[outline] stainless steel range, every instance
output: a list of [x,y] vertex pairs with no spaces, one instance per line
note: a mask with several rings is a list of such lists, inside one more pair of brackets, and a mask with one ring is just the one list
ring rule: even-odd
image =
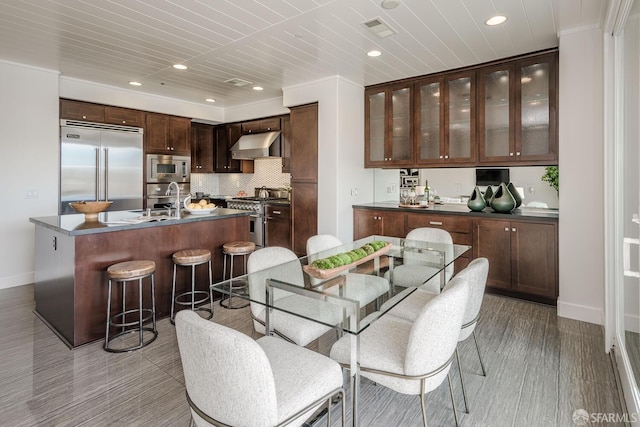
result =
[[263,198],[257,197],[243,197],[228,200],[227,207],[231,209],[247,210],[253,212],[250,216],[250,240],[260,247],[265,247],[265,202],[278,200],[279,201],[286,200],[286,198],[274,197],[267,197]]

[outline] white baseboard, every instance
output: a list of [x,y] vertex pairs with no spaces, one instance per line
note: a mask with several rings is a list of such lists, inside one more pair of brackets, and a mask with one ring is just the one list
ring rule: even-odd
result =
[[640,317],[637,315],[625,314],[624,319],[625,324],[624,325],[624,329],[628,331],[636,333],[640,333]]
[[0,289],[5,289],[34,283],[34,272],[27,272],[29,273],[24,273],[16,275],[0,277]]
[[603,319],[604,311],[600,308],[585,306],[564,302],[558,299],[557,304],[557,312],[558,316],[595,324],[602,325],[604,324]]

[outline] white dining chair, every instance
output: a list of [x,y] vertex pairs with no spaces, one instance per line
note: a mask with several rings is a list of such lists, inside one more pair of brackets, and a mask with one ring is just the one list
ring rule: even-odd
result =
[[191,409],[192,423],[199,427],[210,426],[266,427],[271,426],[299,426],[323,406],[328,406],[327,425],[331,426],[331,406],[333,397],[340,396],[342,403],[342,426],[345,426],[345,414],[342,370],[338,363],[323,355],[287,342],[279,338],[267,336],[256,341],[240,332],[204,319],[190,310],[183,310],[177,314],[175,320],[178,345],[184,374],[187,400]]
[[[360,334],[360,355],[359,362],[361,375],[375,382],[399,393],[419,396],[420,400],[423,424],[427,426],[425,402],[425,394],[435,389],[447,378],[457,427],[458,419],[449,371],[453,360],[469,292],[467,279],[463,278],[453,278],[448,291],[437,295],[424,306],[415,321],[411,322],[389,315],[381,317]],[[351,359],[350,336],[344,336],[332,346],[330,357],[340,363],[343,368],[349,368]]]
[[[432,267],[424,265],[425,259],[425,253],[421,252],[414,253],[409,249],[405,249],[403,256],[403,264],[395,267],[391,273],[387,272],[393,286],[408,287],[419,287],[422,289],[434,292],[440,292],[441,286],[441,279],[439,274],[426,281],[424,277],[431,277],[438,271],[437,267]],[[409,241],[413,240],[434,243],[441,243],[448,244],[445,251],[445,259],[452,259],[454,254],[452,236],[445,230],[434,228],[424,227],[412,230],[407,234],[405,239]],[[454,273],[454,269],[453,262],[444,269],[444,278],[445,284],[450,280]],[[410,245],[410,241],[405,243]]]
[[[458,342],[462,342],[471,336],[473,337],[483,376],[487,376],[475,333],[483,300],[489,268],[489,261],[485,258],[476,258],[464,269],[457,274],[454,278],[462,278],[469,283],[469,301],[466,308]],[[407,321],[414,322],[425,305],[438,294],[418,289],[406,297],[394,306],[395,302],[404,295],[398,294],[381,306],[381,311],[390,310],[387,315],[396,317]],[[469,407],[463,373],[461,366],[458,352],[456,347],[456,358],[460,374],[465,408],[465,412],[469,413]],[[442,290],[443,294],[449,290],[449,284]]]
[[[350,273],[342,273],[345,278],[345,297],[359,301],[361,308],[374,301],[378,301],[381,296],[388,293],[390,288],[389,280],[385,278],[370,274]],[[310,261],[329,256],[328,250],[342,246],[343,242],[335,236],[328,234],[321,234],[312,236],[307,240],[306,249]],[[311,278],[311,284],[319,284],[322,280]]]
[[[301,295],[273,288],[273,298],[279,309],[271,309],[269,321],[273,333],[298,345],[305,346],[321,336],[343,321],[343,315],[339,307]],[[253,321],[254,331],[262,334],[266,333],[266,319],[265,292],[267,279],[275,279],[298,286],[304,287],[304,275],[300,261],[292,251],[286,248],[276,246],[259,249],[250,255],[247,262],[251,317]],[[300,315],[305,315],[309,318],[323,322],[304,319]],[[284,312],[283,309],[299,315],[295,315]]]

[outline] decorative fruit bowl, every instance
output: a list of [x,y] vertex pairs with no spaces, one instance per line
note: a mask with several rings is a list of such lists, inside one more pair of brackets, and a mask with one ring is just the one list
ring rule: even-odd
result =
[[85,214],[85,221],[97,221],[98,217],[98,213],[106,211],[110,207],[113,202],[111,201],[83,201],[79,202],[73,202],[68,204],[78,212]]
[[189,213],[194,214],[209,214],[218,207],[212,203],[207,203],[204,199],[197,203],[191,203],[191,196],[188,196],[183,203],[185,208]]

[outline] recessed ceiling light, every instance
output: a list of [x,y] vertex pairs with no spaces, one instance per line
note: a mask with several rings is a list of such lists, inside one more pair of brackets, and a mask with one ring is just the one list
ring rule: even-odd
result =
[[385,9],[393,9],[400,5],[400,0],[383,0],[381,4],[381,6]]
[[366,53],[370,57],[377,57],[382,55],[382,53],[380,51],[376,50],[372,50]]
[[186,70],[188,67],[186,65],[180,64],[175,64],[174,63],[173,68],[180,70]]
[[206,98],[205,101],[208,102],[213,103],[217,101],[213,98]]
[[263,89],[263,87],[259,86],[255,86],[254,85],[253,90],[260,91],[264,90]]
[[129,84],[133,86],[142,86],[142,83],[135,81],[129,81]]
[[490,18],[485,21],[485,24],[489,26],[494,26],[499,25],[507,21],[507,17],[502,15],[497,15]]

